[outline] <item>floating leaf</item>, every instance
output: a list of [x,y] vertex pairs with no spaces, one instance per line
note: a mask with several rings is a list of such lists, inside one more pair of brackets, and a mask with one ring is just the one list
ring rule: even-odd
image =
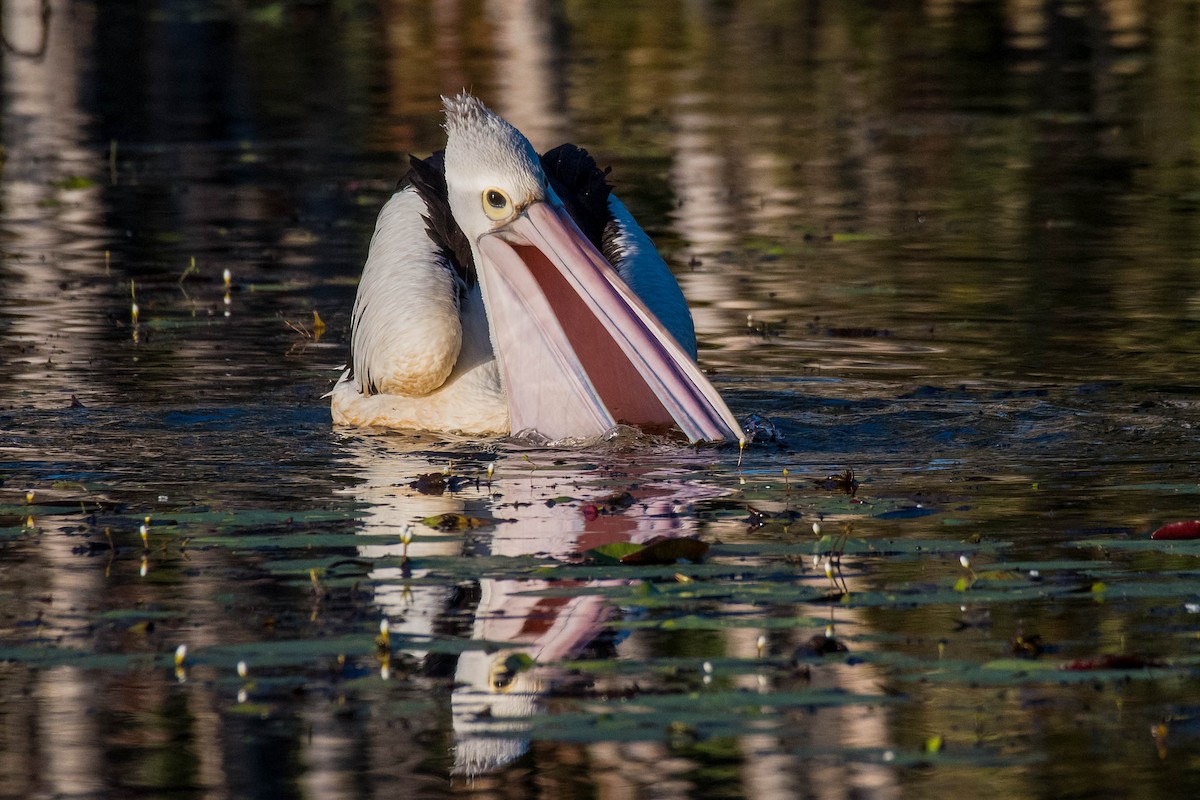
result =
[[[1053,663],[1047,662],[1037,662],[1019,657],[1011,659],[996,659],[983,664],[979,669],[997,672],[1010,672],[1016,675],[1023,675],[1029,673],[1040,673],[1056,671],[1057,667]],[[967,674],[973,675],[971,670],[967,670]]]
[[1070,543],[1075,547],[1091,549],[1096,548],[1113,551],[1152,552],[1161,553],[1166,552],[1181,555],[1200,556],[1200,540],[1176,540],[1130,539],[1091,538],[1077,541]]
[[1200,538],[1200,520],[1189,520],[1170,523],[1162,526],[1153,532],[1150,538],[1156,540],[1191,540]]
[[677,537],[659,536],[648,541],[643,547],[620,558],[621,563],[627,565],[672,565],[682,560],[700,562],[709,550],[709,545],[705,542],[689,537]]
[[585,558],[594,563],[612,565],[621,563],[623,558],[644,549],[644,545],[630,542],[614,542],[591,549],[584,553]]
[[876,519],[886,520],[909,519],[915,519],[939,513],[937,509],[920,506],[911,506],[893,510],[876,515]]
[[493,518],[481,518],[459,513],[449,512],[439,515],[432,516],[421,520],[422,524],[443,531],[459,531],[492,526],[505,520]]
[[708,544],[695,538],[660,536],[643,543],[623,542],[613,542],[585,551],[584,556],[590,563],[601,565],[644,566],[671,566],[683,561],[700,562],[709,549]]
[[227,708],[224,713],[232,715],[261,718],[266,720],[270,715],[271,707],[265,704],[257,703],[242,702]]
[[1059,668],[1066,671],[1125,670],[1132,670],[1167,667],[1166,663],[1160,660],[1125,654],[1109,654],[1099,656],[1077,659],[1063,664]]
[[87,177],[78,175],[71,175],[57,181],[53,182],[53,186],[60,189],[71,190],[76,190],[90,188],[95,185],[95,181]]
[[1028,571],[1008,570],[993,570],[982,571],[976,574],[975,579],[979,582],[992,582],[999,583],[1024,581],[1029,579]]

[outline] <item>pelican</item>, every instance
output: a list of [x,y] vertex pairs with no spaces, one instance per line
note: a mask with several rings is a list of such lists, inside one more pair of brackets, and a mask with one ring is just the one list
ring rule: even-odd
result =
[[696,340],[690,313],[678,284],[648,238],[609,187],[605,175],[586,151],[567,143],[540,156],[520,132],[469,93],[443,99],[447,147],[426,159],[410,157],[410,171],[380,212],[353,307],[350,363],[330,394],[333,420],[336,424],[483,434],[536,434],[554,441],[596,438],[622,423],[656,431],[678,428],[691,442],[745,440],[738,422],[696,364]]

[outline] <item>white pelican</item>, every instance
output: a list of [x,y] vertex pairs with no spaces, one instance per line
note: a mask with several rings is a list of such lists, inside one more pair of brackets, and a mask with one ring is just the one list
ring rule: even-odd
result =
[[443,98],[448,139],[445,150],[423,160],[411,157],[411,171],[380,212],[352,312],[351,363],[331,393],[333,421],[339,424],[491,434],[536,432],[553,441],[601,436],[619,423],[657,430],[677,427],[693,442],[744,439],[739,423],[695,364],[696,340],[687,304],[673,276],[586,151],[567,143],[539,157],[525,136],[471,95]]

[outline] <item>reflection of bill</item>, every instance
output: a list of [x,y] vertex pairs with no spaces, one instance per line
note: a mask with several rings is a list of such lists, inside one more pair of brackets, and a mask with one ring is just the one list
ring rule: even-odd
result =
[[[416,454],[396,437],[366,436],[352,441],[361,482],[349,491],[368,506],[364,535],[395,533],[425,518],[448,513],[506,519],[474,542],[471,552],[496,557],[540,556],[568,563],[577,561],[581,552],[612,542],[642,542],[661,535],[684,535],[693,531],[694,516],[680,513],[679,505],[714,495],[718,490],[677,480],[656,484],[654,474],[638,474],[630,506],[619,513],[585,514],[585,505],[613,492],[613,485],[599,485],[595,474],[562,465],[543,467],[564,453],[548,451],[522,459],[500,459],[493,482],[467,486],[461,492],[428,496],[408,487],[409,481],[433,468],[428,452]],[[508,644],[500,650],[470,650],[459,656],[451,700],[455,741],[455,773],[480,776],[512,762],[528,749],[529,722],[560,675],[553,667],[539,666],[570,660],[596,640],[617,611],[601,597],[575,587],[568,597],[543,597],[542,590],[566,586],[560,581],[481,578],[471,638]],[[376,599],[396,632],[429,636],[450,603],[455,588],[450,584],[409,586],[409,580],[430,577],[420,566],[421,558],[463,556],[463,536],[430,533],[423,532],[406,548],[416,567],[407,576],[393,566],[372,570]],[[401,555],[401,545],[361,545],[358,552],[367,558]],[[567,495],[579,502],[546,502]]]

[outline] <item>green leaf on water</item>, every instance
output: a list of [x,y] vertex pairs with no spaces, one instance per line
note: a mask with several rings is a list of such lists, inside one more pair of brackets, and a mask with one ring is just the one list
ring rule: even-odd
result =
[[154,654],[142,653],[97,653],[69,648],[31,645],[19,645],[8,647],[0,647],[0,663],[16,663],[34,667],[45,667],[68,665],[82,669],[105,669],[119,671],[152,665],[156,658]]
[[627,565],[671,565],[681,561],[700,562],[709,549],[709,544],[694,538],[659,536],[650,540],[640,549],[629,553],[620,559],[621,563]]
[[254,717],[265,719],[270,717],[271,707],[267,705],[259,703],[239,703],[227,708],[225,713],[233,715]]
[[583,555],[589,561],[596,564],[611,565],[616,565],[621,563],[624,557],[642,550],[644,546],[640,544],[631,542],[612,542],[586,551]]
[[82,516],[80,506],[78,502],[72,503],[58,503],[52,504],[44,503],[22,504],[0,504],[0,517],[9,516],[16,516],[22,518],[31,515],[35,517],[48,516],[78,515]]
[[[262,527],[273,525],[299,525],[335,522],[354,522],[364,516],[365,512],[353,510],[332,510],[320,509],[289,511],[258,509],[238,510],[212,510],[165,512],[161,516],[168,519],[153,519],[152,524],[159,527],[176,526],[208,526],[219,529],[224,533],[229,533],[231,528]],[[141,521],[141,517],[132,517],[127,519],[134,529]]]
[[67,190],[76,190],[89,188],[95,185],[95,181],[84,176],[76,175],[71,175],[53,182],[52,185],[56,188]]
[[142,609],[113,609],[101,613],[98,619],[111,620],[146,620],[179,618],[185,616],[184,612],[177,612]]
[[1071,542],[1073,546],[1085,549],[1101,549],[1111,551],[1152,552],[1194,556],[1200,556],[1200,539],[1195,540],[1143,539],[1119,539],[1092,538]]
[[29,533],[29,529],[24,526],[11,526],[9,527],[0,527],[0,540],[13,539],[18,538],[27,533]]
[[765,618],[748,614],[744,616],[715,615],[711,613],[691,613],[683,615],[663,617],[658,615],[643,619],[616,619],[609,622],[609,626],[623,630],[633,630],[645,628],[680,631],[685,630],[721,630],[733,628],[776,629],[792,629],[798,627],[817,627],[826,625],[828,621],[824,618],[812,617],[799,617]]
[[352,533],[324,533],[315,531],[310,533],[278,534],[248,534],[225,536],[210,536],[197,540],[206,545],[219,545],[241,551],[262,550],[302,550],[309,551],[317,549],[364,546],[400,546],[403,542],[399,535],[368,535]]
[[1042,672],[1052,672],[1058,669],[1058,664],[1048,661],[1039,661],[1022,658],[996,659],[985,663],[980,667],[985,670],[1002,671],[1017,673]]
[[613,542],[588,550],[583,554],[588,563],[604,566],[670,566],[687,560],[697,564],[710,549],[707,543],[691,537],[676,537],[660,536],[652,539],[645,543]]
[[975,576],[975,581],[999,584],[1028,581],[1028,573],[1015,570],[999,569],[989,569],[991,570],[977,572]]
[[498,523],[506,520],[476,517],[460,513],[445,513],[421,519],[421,523],[429,527],[443,531],[461,531],[494,526]]
[[861,242],[876,241],[883,238],[877,234],[867,233],[857,233],[841,232],[831,234],[831,241],[836,242]]

